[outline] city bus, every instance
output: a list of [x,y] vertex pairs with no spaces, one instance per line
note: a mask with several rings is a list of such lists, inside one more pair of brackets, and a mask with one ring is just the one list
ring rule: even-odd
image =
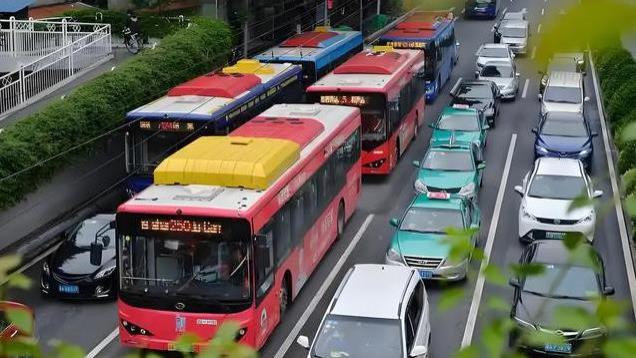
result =
[[264,64],[252,59],[244,59],[220,71],[206,74],[174,87],[164,96],[127,113],[126,120],[128,124],[125,135],[125,159],[126,171],[131,175],[126,184],[126,190],[132,196],[151,184],[153,170],[166,157],[198,137],[205,135],[225,135],[273,104],[285,101],[300,101],[302,97],[302,66],[287,63],[277,64]]
[[499,11],[500,7],[500,0],[466,0],[465,5],[465,10],[464,14],[466,18],[483,17],[494,19],[498,16]]
[[378,39],[379,44],[391,46],[398,49],[416,49],[423,50],[426,62],[425,73],[426,101],[431,102],[435,100],[444,84],[450,79],[451,73],[458,60],[458,51],[455,33],[455,19],[451,11],[428,11],[414,13]]
[[423,52],[418,50],[398,50],[385,46],[377,46],[357,54],[307,89],[307,99],[309,103],[317,103],[360,107],[362,114],[362,174],[386,174],[390,173],[409,144],[417,135],[419,127],[423,121],[425,103],[424,94],[424,77],[425,69]]
[[292,63],[301,65],[303,69],[303,83],[307,87],[342,63],[354,54],[363,50],[363,37],[360,31],[347,31],[322,27],[316,27],[314,31],[297,34],[278,45],[254,57],[262,62],[271,63]]
[[241,324],[236,340],[257,348],[262,347],[333,242],[343,234],[344,226],[356,209],[361,189],[360,110],[352,107],[302,104],[277,104],[228,135],[200,137],[163,161],[154,171],[154,184],[120,206],[116,216],[119,278],[118,305],[120,339],[122,345],[159,350],[173,350],[172,342],[185,332],[196,334],[201,339],[194,347],[198,352],[226,320]]

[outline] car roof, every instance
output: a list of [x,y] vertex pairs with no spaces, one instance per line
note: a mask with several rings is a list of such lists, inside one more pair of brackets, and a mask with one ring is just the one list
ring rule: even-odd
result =
[[583,120],[585,119],[583,113],[573,112],[572,112],[550,111],[546,113],[545,118],[548,120]]
[[581,87],[582,76],[580,73],[574,72],[558,71],[554,71],[550,73],[548,82],[548,86],[567,87],[572,87],[576,88]]
[[502,22],[500,27],[517,28],[525,28],[528,26],[528,22],[524,20],[518,19],[509,19],[511,20],[506,20]]
[[436,142],[435,145],[429,147],[429,149],[427,152],[435,150],[436,151],[453,152],[451,151],[472,152],[471,147],[467,144],[463,142],[450,144],[445,144],[440,142]]
[[486,61],[484,65],[485,66],[491,66],[504,65],[508,65],[512,66],[513,65],[513,61],[510,59],[505,59],[501,58],[503,59],[490,60]]
[[506,12],[503,17],[504,20],[508,20],[512,19],[519,20],[525,19],[525,17],[527,13],[526,11],[520,11],[518,12]]
[[414,274],[414,270],[403,266],[368,264],[357,264],[347,274],[342,284],[338,289],[330,310],[330,314],[349,316],[390,319],[400,319],[401,304]]
[[485,48],[503,48],[508,49],[509,46],[507,44],[497,43],[484,43],[486,44],[482,44],[479,49],[478,52],[482,49]]
[[577,177],[581,177],[580,161],[576,159],[566,158],[546,157],[542,157],[537,160],[536,164],[537,166],[537,174],[544,175],[570,176]]
[[[561,240],[540,240],[533,243],[536,251],[532,260],[534,262],[539,262],[549,264],[571,265],[571,252]],[[590,266],[583,264],[583,262],[577,262],[576,266]],[[583,243],[580,245],[589,245],[584,243]]]
[[474,117],[478,115],[478,113],[477,109],[473,108],[458,108],[450,107],[451,106],[443,108],[443,109],[440,115],[440,118],[447,116],[465,115],[472,116]]
[[448,199],[431,199],[427,197],[427,194],[422,193],[416,195],[411,204],[409,208],[413,207],[418,208],[432,208],[447,209],[460,210],[463,199],[456,196],[452,196]]

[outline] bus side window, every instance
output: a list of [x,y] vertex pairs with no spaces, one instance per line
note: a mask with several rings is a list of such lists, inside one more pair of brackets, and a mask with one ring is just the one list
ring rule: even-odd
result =
[[291,250],[292,244],[291,228],[290,209],[290,205],[286,203],[278,212],[275,217],[274,228],[274,242],[276,257],[276,264],[279,265],[287,256]]
[[255,259],[256,291],[257,305],[260,301],[258,299],[262,299],[273,285],[274,259],[273,230],[269,224],[261,232],[259,236],[256,240]]
[[304,204],[304,197],[295,195],[291,200],[291,218],[292,236],[294,244],[298,244],[302,242],[304,237]]

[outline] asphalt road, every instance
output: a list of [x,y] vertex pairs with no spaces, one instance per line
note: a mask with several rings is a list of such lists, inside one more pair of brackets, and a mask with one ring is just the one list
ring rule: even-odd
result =
[[[368,178],[364,180],[363,192],[357,211],[348,224],[343,239],[334,245],[312,276],[261,353],[263,357],[306,357],[306,352],[294,343],[297,333],[313,337],[325,309],[346,269],[357,263],[382,263],[392,232],[388,219],[401,215],[413,196],[412,186],[415,176],[415,169],[411,164],[412,160],[421,159],[428,145],[431,129],[424,127],[416,141],[409,147],[396,170],[388,178]],[[497,219],[492,244],[491,262],[501,267],[517,261],[523,248],[517,238],[517,216],[520,198],[513,190],[532,165],[533,138],[530,130],[538,121],[539,104],[537,97],[539,76],[531,62],[531,50],[528,55],[517,59],[518,70],[521,74],[519,95],[515,102],[503,103],[497,127],[490,131],[486,153],[487,166],[480,195],[480,204],[482,212],[481,247],[485,245],[493,216]],[[120,346],[117,337],[110,341],[106,339],[116,327],[116,306],[113,302],[95,303],[60,302],[41,298],[36,287],[27,292],[11,292],[10,297],[35,308],[37,336],[43,341],[60,339],[77,344],[90,351],[101,343],[98,357],[121,357],[130,351]],[[473,301],[477,271],[476,264],[468,281],[451,285],[463,289],[464,296],[452,310],[443,312],[437,308],[442,293],[447,287],[435,283],[427,284],[431,310],[432,342],[431,352],[433,357],[451,357],[463,341],[469,313],[476,319],[473,341],[479,341],[482,329],[491,316],[483,309],[488,297],[496,296],[510,301],[512,289],[485,285],[479,311],[470,308]],[[449,101],[448,91],[459,77],[473,77],[473,55],[480,44],[492,41],[491,27],[494,21],[459,19],[455,33],[460,44],[460,60],[441,96],[425,110],[426,122],[430,123]],[[608,281],[617,288],[615,298],[628,301],[630,295],[617,221],[616,213],[612,208],[598,223],[595,245],[605,259]],[[532,33],[536,34],[538,26],[546,15],[560,10],[572,0],[504,0],[503,5],[513,12],[527,7]],[[601,135],[596,138],[592,174],[598,182],[597,187],[605,192],[604,199],[611,200],[612,196],[604,145]],[[585,81],[587,95],[593,99],[586,106],[586,112],[595,131],[601,132],[591,73],[589,69]],[[26,273],[37,282],[42,264],[38,263]],[[494,211],[502,180],[506,184],[502,189],[500,210]],[[508,171],[504,171],[509,151],[513,151]],[[634,322],[632,310],[624,314],[628,322]]]

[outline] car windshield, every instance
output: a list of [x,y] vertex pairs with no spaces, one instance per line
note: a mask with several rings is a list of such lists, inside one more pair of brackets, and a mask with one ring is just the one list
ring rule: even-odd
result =
[[509,57],[509,53],[507,48],[503,47],[482,47],[478,53],[477,55],[480,57],[499,58],[507,58]]
[[575,104],[582,103],[581,92],[580,88],[575,87],[548,86],[545,91],[544,98],[544,102],[567,103],[573,103]]
[[545,121],[541,129],[541,134],[551,136],[578,137],[584,137],[588,136],[587,131],[585,124],[582,120],[572,119],[549,119],[548,117]]
[[586,183],[582,177],[555,175],[540,175],[538,174],[534,176],[527,194],[532,197],[539,198],[565,200],[573,200],[586,193]]
[[453,151],[431,150],[426,156],[422,164],[422,168],[425,169],[447,171],[470,171],[474,170],[474,166],[473,159],[469,151]]
[[484,84],[474,84],[466,85],[467,84],[460,86],[459,90],[455,93],[455,97],[464,99],[465,98],[492,98],[493,96],[492,89],[490,85]]
[[400,321],[396,319],[384,319],[348,316],[328,314],[325,319],[317,335],[313,348],[312,356],[318,358],[336,358],[357,357],[372,358],[403,357]]
[[437,129],[445,130],[466,131],[480,131],[478,120],[479,119],[472,115],[446,115],[441,117],[437,124]]
[[510,78],[513,74],[513,70],[511,65],[507,64],[499,64],[495,65],[489,64],[482,68],[480,75],[483,77],[495,77]]
[[[100,232],[101,241],[105,247],[111,248],[115,248],[115,229],[108,229],[110,222],[109,220],[92,218],[85,220],[75,227],[68,235],[68,241],[78,248],[90,248],[91,243],[95,242],[96,234]],[[103,240],[106,236],[110,240]]]
[[547,70],[548,73],[555,71],[577,72],[577,66],[576,62],[574,58],[557,58],[552,59],[549,64]]
[[526,28],[522,27],[509,27],[505,26],[500,28],[499,32],[503,37],[518,38],[525,38],[527,32]]
[[598,297],[600,293],[600,288],[595,271],[588,267],[569,265],[540,264],[545,269],[541,275],[534,275],[526,277],[523,287],[524,292],[550,297],[563,298],[588,299]]
[[407,212],[400,225],[400,231],[407,231],[425,233],[445,233],[450,228],[456,228],[460,229],[464,228],[461,210],[433,208],[429,208],[411,207]]

